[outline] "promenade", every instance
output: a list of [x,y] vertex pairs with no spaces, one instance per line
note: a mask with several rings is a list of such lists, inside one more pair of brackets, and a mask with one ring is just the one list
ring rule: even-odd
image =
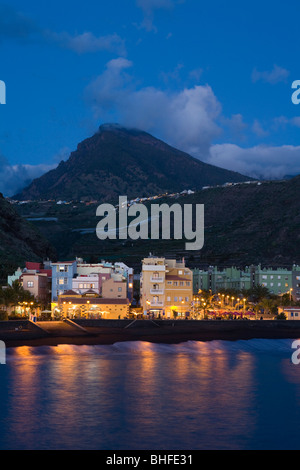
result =
[[[255,338],[276,339],[300,339],[300,321],[282,321],[278,320],[262,321],[245,320],[233,321],[207,321],[179,320],[175,321],[169,320],[154,321],[148,320],[83,320],[56,322],[41,322],[37,324],[27,321],[13,321],[0,323],[0,340],[5,341],[7,347],[67,344],[87,345],[108,344],[125,341],[143,341],[155,343],[176,344],[188,341],[202,341],[225,340],[231,341],[242,340],[247,340]],[[21,322],[23,327],[19,328]]]

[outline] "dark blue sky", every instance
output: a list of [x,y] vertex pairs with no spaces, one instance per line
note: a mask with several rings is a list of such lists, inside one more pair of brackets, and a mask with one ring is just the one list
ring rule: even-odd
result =
[[11,0],[0,4],[0,79],[6,82],[8,104],[0,106],[0,191],[10,196],[29,180],[66,159],[79,142],[93,134],[102,123],[113,122],[140,128],[207,162],[256,177],[274,178],[300,173],[300,108],[291,103],[292,82],[300,78],[300,67],[298,63],[299,23],[300,4],[296,1],[262,1],[242,2],[233,0],[208,2],[197,0],[161,0],[59,1],[45,2]]

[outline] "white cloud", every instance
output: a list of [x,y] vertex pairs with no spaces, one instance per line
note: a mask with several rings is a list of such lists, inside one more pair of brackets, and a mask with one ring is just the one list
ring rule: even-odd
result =
[[278,147],[260,145],[250,148],[242,148],[233,144],[218,144],[211,147],[209,155],[206,161],[211,164],[231,170],[256,178],[277,179],[289,174],[300,174],[300,146],[294,146],[286,145]]
[[189,75],[190,79],[195,80],[196,80],[198,83],[203,73],[203,69],[202,68],[198,68],[193,70],[189,73]]
[[244,121],[244,117],[240,114],[235,114],[230,117],[231,118],[222,117],[221,120],[222,125],[229,129],[232,138],[240,140],[244,140],[245,138],[245,131],[248,127],[248,126]]
[[48,164],[28,165],[10,165],[8,161],[2,156],[0,156],[0,192],[6,197],[11,197],[27,185],[34,179],[38,177],[57,166],[57,164],[47,165]]
[[121,37],[116,34],[109,35],[105,36],[96,37],[93,33],[89,32],[85,32],[81,34],[76,35],[72,35],[66,32],[58,33],[51,31],[47,31],[44,36],[50,41],[56,43],[60,46],[67,49],[71,50],[79,54],[82,54],[92,52],[102,51],[104,50],[117,53],[119,55],[125,55],[126,53],[124,42]]
[[[206,85],[183,88],[175,92],[152,87],[145,87],[137,86],[130,71],[134,64],[125,58],[119,58],[109,62],[104,72],[95,79],[86,89],[86,100],[93,108],[97,121],[108,122],[118,122],[122,125],[140,129],[150,133],[171,145],[192,155],[208,163],[256,178],[274,179],[283,177],[288,174],[295,174],[300,173],[300,146],[285,145],[277,147],[262,144],[248,148],[244,148],[233,143],[213,144],[218,139],[229,130],[233,141],[247,137],[246,132],[254,133],[259,137],[266,137],[268,133],[257,119],[251,126],[244,122],[244,118],[240,113],[227,118],[222,115],[222,107],[210,86]],[[300,120],[281,117],[275,125],[285,124],[300,126]]]
[[264,129],[259,121],[260,120],[255,119],[252,128],[252,130],[256,136],[263,138],[268,136],[269,134],[269,132]]
[[177,92],[164,91],[153,87],[138,88],[134,85],[132,77],[126,71],[133,65],[130,61],[120,58],[109,62],[104,73],[94,80],[88,87],[86,91],[86,99],[93,106],[96,117],[105,121],[113,120],[130,127],[136,127],[152,133],[157,136],[163,138],[169,143],[185,151],[203,158],[208,152],[211,142],[222,132],[217,122],[221,112],[221,106],[209,85],[185,88]]
[[259,81],[263,81],[267,83],[274,84],[280,83],[281,82],[285,82],[290,74],[290,72],[286,69],[279,66],[275,64],[272,70],[270,71],[263,71],[261,72],[256,69],[253,70],[252,75],[252,81],[255,83]]

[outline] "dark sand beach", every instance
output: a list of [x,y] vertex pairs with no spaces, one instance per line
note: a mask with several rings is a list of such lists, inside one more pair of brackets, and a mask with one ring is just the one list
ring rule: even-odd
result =
[[300,339],[300,322],[290,321],[238,321],[234,322],[222,321],[198,321],[152,322],[144,321],[132,323],[127,321],[116,321],[114,325],[111,321],[106,323],[102,319],[97,326],[97,321],[89,322],[80,321],[80,325],[70,323],[67,328],[60,322],[54,327],[55,322],[44,326],[43,330],[37,326],[31,329],[19,331],[1,331],[0,325],[0,337],[5,343],[7,347],[30,346],[42,346],[46,345],[53,346],[61,344],[84,345],[110,345],[118,342],[131,341],[143,341],[152,343],[177,344],[189,341],[202,341],[225,340],[229,341],[248,340],[256,338],[267,339]]

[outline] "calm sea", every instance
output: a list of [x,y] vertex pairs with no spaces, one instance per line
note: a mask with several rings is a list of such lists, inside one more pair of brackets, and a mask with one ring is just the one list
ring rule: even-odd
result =
[[7,364],[0,367],[0,449],[83,449],[128,450],[265,449],[300,449],[300,366],[292,363],[292,340],[252,340],[235,342],[215,341],[206,343],[190,342],[177,345],[166,345],[137,342],[118,343],[112,346],[95,346],[21,347],[7,350]]

